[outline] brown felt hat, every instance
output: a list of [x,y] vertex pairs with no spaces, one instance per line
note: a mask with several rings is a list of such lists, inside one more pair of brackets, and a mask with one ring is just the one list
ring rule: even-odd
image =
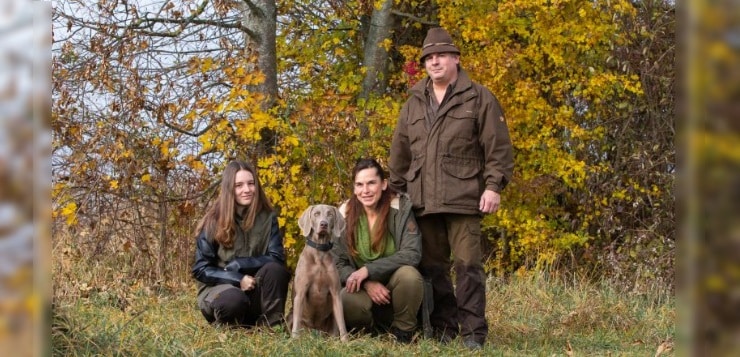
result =
[[425,56],[436,53],[455,53],[459,55],[460,53],[459,49],[455,46],[449,33],[443,28],[439,27],[429,29],[422,47],[422,53],[419,61],[423,63]]

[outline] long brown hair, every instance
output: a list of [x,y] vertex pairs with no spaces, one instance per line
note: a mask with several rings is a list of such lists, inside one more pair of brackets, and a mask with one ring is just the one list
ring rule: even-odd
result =
[[256,169],[248,163],[242,160],[234,160],[227,165],[222,175],[219,195],[216,201],[211,204],[202,219],[198,224],[195,231],[197,236],[205,228],[208,239],[214,239],[219,244],[227,248],[233,247],[237,221],[234,219],[236,210],[235,179],[237,172],[245,170],[253,174],[255,182],[255,194],[252,202],[247,208],[241,227],[245,231],[250,230],[254,225],[256,217],[261,210],[272,211],[273,207],[266,196],[260,183]]
[[[371,231],[371,247],[373,252],[378,252],[384,248],[381,244],[388,231],[387,224],[390,206],[394,191],[388,186],[382,193],[377,205],[377,219]],[[356,236],[355,232],[360,218],[364,213],[364,207],[353,192],[347,206],[346,222],[347,224],[346,233],[347,246],[352,257],[356,257],[358,253],[356,246]],[[353,186],[359,172],[365,169],[373,168],[382,181],[386,181],[386,175],[381,165],[375,159],[365,158],[357,161],[353,169]]]

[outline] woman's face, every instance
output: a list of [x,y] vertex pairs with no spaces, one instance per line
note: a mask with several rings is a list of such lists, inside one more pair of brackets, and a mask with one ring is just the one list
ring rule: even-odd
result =
[[358,171],[354,181],[354,193],[357,198],[363,205],[366,211],[375,210],[383,192],[387,187],[387,180],[382,180],[377,171],[376,168],[369,168]]
[[252,173],[246,170],[241,170],[236,173],[235,180],[235,185],[234,189],[235,197],[236,204],[243,207],[251,204],[253,200],[256,188],[255,180]]

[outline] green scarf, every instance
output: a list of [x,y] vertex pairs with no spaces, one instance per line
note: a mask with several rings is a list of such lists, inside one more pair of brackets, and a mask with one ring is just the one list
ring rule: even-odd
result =
[[363,266],[368,262],[370,262],[382,257],[386,257],[395,253],[395,243],[391,234],[387,230],[380,247],[385,246],[383,252],[374,252],[371,247],[370,230],[368,221],[366,215],[362,215],[359,220],[358,225],[355,232],[356,242],[355,246],[358,252],[356,260],[359,267]]

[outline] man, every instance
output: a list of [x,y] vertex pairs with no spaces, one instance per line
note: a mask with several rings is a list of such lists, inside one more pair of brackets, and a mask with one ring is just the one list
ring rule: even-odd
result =
[[[463,338],[465,346],[472,349],[482,348],[489,330],[485,317],[485,278],[483,269],[480,238],[482,215],[497,212],[500,204],[500,192],[511,179],[513,168],[513,154],[506,121],[498,101],[491,92],[480,84],[472,82],[467,73],[460,68],[460,52],[444,28],[431,28],[424,39],[420,60],[429,76],[411,88],[409,98],[402,108],[391,145],[389,167],[392,187],[410,195],[422,236],[422,257],[419,270],[433,282],[434,308],[430,318],[437,338],[448,343],[459,334]],[[450,257],[453,253],[456,284],[455,292],[450,277]]]

